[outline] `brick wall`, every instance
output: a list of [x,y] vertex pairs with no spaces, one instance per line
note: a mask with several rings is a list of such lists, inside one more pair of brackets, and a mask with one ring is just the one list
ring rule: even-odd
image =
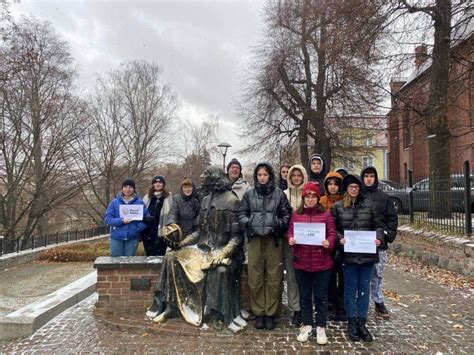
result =
[[403,226],[398,229],[397,237],[393,245],[392,252],[397,253],[411,257],[427,265],[435,266],[470,277],[474,277],[474,239],[452,236],[441,235],[433,232],[422,232],[414,230],[407,226]]
[[[98,294],[95,313],[108,313],[130,311],[135,311],[144,312],[152,303],[157,281],[160,273],[162,257],[120,257],[116,258],[108,257],[100,257],[96,259],[94,266],[97,270],[97,283],[96,290]],[[245,309],[249,309],[249,296],[248,277],[246,265],[244,266],[241,276],[241,306]]]

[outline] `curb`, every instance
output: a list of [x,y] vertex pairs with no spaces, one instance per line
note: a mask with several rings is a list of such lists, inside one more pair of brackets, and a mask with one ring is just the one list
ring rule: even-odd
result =
[[25,306],[1,318],[0,319],[0,340],[4,340],[32,335],[37,330],[53,318],[65,310],[81,301],[95,292],[97,278],[96,271],[93,272],[46,296],[43,299]]

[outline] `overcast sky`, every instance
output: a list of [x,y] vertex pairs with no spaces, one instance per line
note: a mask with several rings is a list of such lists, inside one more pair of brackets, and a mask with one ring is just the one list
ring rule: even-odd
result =
[[132,59],[142,59],[155,62],[163,68],[162,80],[174,88],[182,103],[180,117],[198,122],[211,113],[220,116],[221,127],[219,140],[229,142],[232,146],[229,156],[244,145],[237,136],[241,131],[241,123],[235,112],[234,102],[239,97],[244,71],[251,56],[251,47],[258,43],[262,35],[262,21],[261,14],[264,1],[197,1],[193,0],[167,1],[158,0],[152,1],[60,0],[56,1],[36,0],[15,0],[11,7],[13,15],[30,14],[40,19],[50,21],[62,38],[69,42],[71,51],[79,70],[80,84],[90,88],[94,85],[94,73],[103,73],[118,66],[121,61]]

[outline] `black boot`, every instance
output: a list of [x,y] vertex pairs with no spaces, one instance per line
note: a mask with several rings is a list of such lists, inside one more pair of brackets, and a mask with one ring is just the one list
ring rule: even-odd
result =
[[357,327],[358,333],[360,337],[363,341],[370,342],[371,342],[373,341],[373,337],[369,331],[366,326],[366,318],[358,318],[357,321]]
[[255,321],[255,328],[258,329],[264,329],[265,325],[265,316],[256,316]]
[[293,314],[292,320],[291,323],[294,327],[299,327],[301,325],[302,321],[301,312],[299,311],[295,311]]
[[265,328],[268,330],[272,330],[274,329],[276,325],[274,316],[265,316]]
[[347,318],[348,320],[348,335],[350,340],[355,341],[360,341],[359,333],[358,332],[356,318],[354,317],[352,318]]
[[379,303],[375,302],[375,309],[376,313],[380,315],[384,318],[388,319],[390,316],[388,311],[383,302],[381,303]]

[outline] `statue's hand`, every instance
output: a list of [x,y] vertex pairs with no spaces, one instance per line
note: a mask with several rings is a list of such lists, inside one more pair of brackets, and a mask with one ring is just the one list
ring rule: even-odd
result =
[[181,248],[180,243],[178,242],[170,241],[167,243],[169,247],[173,250],[177,250]]
[[216,256],[214,256],[211,260],[211,265],[212,267],[216,267],[220,265],[225,258],[225,256],[220,254]]

